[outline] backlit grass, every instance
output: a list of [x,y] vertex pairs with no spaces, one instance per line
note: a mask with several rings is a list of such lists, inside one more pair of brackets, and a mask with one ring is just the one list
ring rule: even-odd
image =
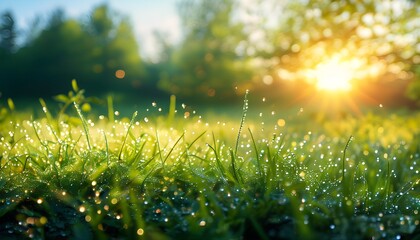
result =
[[46,103],[41,101],[44,115],[35,119],[16,110],[11,100],[2,110],[0,129],[0,235],[8,238],[61,239],[111,238],[126,239],[175,239],[187,236],[191,239],[356,239],[397,239],[419,236],[420,232],[420,113],[379,115],[371,113],[356,117],[348,116],[338,118],[318,120],[312,115],[300,110],[293,116],[279,116],[272,112],[262,112],[253,117],[247,116],[248,100],[244,104],[242,118],[218,119],[214,117],[208,120],[184,104],[176,105],[173,97],[169,109],[160,109],[158,103],[151,103],[149,109],[137,112],[128,117],[117,115],[110,99],[109,111],[99,115],[83,112],[91,106],[75,84],[71,94],[59,97],[63,104],[56,114],[51,113]]

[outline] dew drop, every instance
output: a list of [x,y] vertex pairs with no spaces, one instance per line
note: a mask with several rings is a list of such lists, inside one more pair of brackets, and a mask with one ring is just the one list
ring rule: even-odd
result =
[[39,222],[43,225],[45,225],[48,221],[48,220],[45,216],[41,216],[43,217],[40,217]]
[[278,126],[283,127],[286,125],[286,121],[283,119],[278,119],[277,124]]
[[382,231],[386,230],[385,229],[385,226],[382,224],[379,225],[379,230]]
[[84,206],[80,206],[79,208],[79,212],[83,213],[84,211],[85,213],[86,209]]
[[137,231],[137,235],[141,236],[144,235],[144,230],[141,228],[140,227]]

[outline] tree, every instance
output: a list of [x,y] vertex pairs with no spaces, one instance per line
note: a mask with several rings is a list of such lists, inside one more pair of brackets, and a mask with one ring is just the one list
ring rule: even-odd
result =
[[[60,10],[56,10],[51,15],[44,29],[30,42],[19,50],[16,55],[17,61],[15,68],[15,81],[16,89],[19,89],[18,93],[23,94],[29,94],[41,96],[44,95],[52,95],[60,93],[67,90],[69,82],[74,78],[83,79],[87,77],[86,72],[86,65],[89,61],[89,56],[85,54],[92,48],[92,44],[87,37],[78,21],[66,17],[64,11]],[[19,69],[25,69],[21,72]]]
[[134,35],[131,24],[128,18],[112,11],[106,4],[97,7],[92,11],[90,20],[86,28],[94,42],[94,46],[89,53],[93,60],[90,66],[94,75],[93,78],[103,86],[109,89],[118,89],[130,87],[139,88],[143,83],[145,72],[139,52],[139,48]]
[[0,22],[0,48],[8,53],[12,53],[15,49],[16,45],[16,41],[17,35],[16,26],[13,15],[11,12],[7,11],[2,14]]
[[[11,71],[14,65],[15,59],[14,55],[16,48],[16,43],[17,33],[16,26],[13,15],[11,12],[6,11],[1,15],[0,20],[0,77],[3,79],[0,82],[0,91],[8,91],[11,87],[10,81],[13,77],[13,71]],[[4,92],[0,92],[0,95],[4,94]]]
[[170,57],[170,66],[162,71],[159,87],[171,93],[188,97],[200,97],[204,96],[215,97],[226,99],[235,97],[235,88],[239,87],[251,78],[252,69],[248,66],[249,58],[241,53],[237,48],[246,37],[243,31],[244,25],[233,20],[233,10],[235,6],[235,1],[231,0],[213,1],[197,0],[183,0],[179,6],[179,10],[184,33],[184,38],[178,48],[174,50]]
[[23,95],[50,96],[66,91],[71,80],[76,79],[86,90],[95,94],[101,94],[105,92],[122,90],[127,91],[140,86],[143,80],[144,72],[136,41],[128,18],[115,14],[105,5],[101,5],[93,10],[88,21],[83,21],[67,17],[64,11],[59,9],[53,12],[45,24],[39,24],[39,20],[35,22],[36,30],[32,32],[24,45],[11,54],[6,63],[6,58],[1,58],[2,63],[0,68],[3,79],[0,85],[3,91],[7,91],[9,95]]
[[413,100],[417,102],[417,104],[420,104],[420,68],[418,64],[413,66],[414,77],[412,81],[408,87],[407,92],[408,97]]
[[[139,48],[132,29],[133,29],[128,18],[124,16],[120,21],[118,25],[115,30],[116,34],[111,43],[110,42],[110,47],[113,52],[111,56],[116,62],[116,69],[124,72],[120,72],[125,74],[123,78],[133,87],[138,88],[147,84],[146,80],[144,78],[145,74],[145,70],[139,53]],[[121,78],[121,76],[116,76],[117,78]]]
[[412,66],[420,64],[418,43],[420,36],[420,23],[418,13],[420,9],[419,1],[402,0],[398,1],[354,1],[342,0],[330,2],[324,1],[308,0],[310,1],[288,1],[279,17],[278,25],[267,30],[268,42],[272,46],[270,51],[261,51],[260,55],[268,59],[273,77],[280,80],[291,79],[306,79],[306,70],[315,68],[320,62],[326,61],[334,56],[338,56],[343,61],[351,61],[355,59],[360,62],[360,66],[354,69],[358,76],[355,80],[356,84],[370,86],[376,85],[375,90],[385,82],[396,81],[402,86],[414,77]]

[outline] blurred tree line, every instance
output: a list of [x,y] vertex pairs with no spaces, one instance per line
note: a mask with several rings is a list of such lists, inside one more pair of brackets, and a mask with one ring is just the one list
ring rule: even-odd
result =
[[[141,58],[130,18],[113,10],[106,4],[98,6],[81,19],[68,18],[63,10],[55,10],[44,24],[40,19],[35,19],[22,44],[17,44],[18,37],[22,34],[15,22],[13,13],[6,11],[0,15],[0,92],[7,97],[34,96],[49,96],[68,91],[71,79],[77,79],[78,83],[91,94],[105,94],[109,92],[120,92],[139,96],[171,94],[190,99],[235,100],[249,88],[257,96],[290,99],[307,98],[315,93],[314,84],[305,77],[305,69],[310,69],[338,52],[345,59],[356,58],[362,60],[361,72],[363,76],[354,84],[360,96],[391,102],[407,97],[420,101],[420,20],[418,15],[420,4],[416,1],[400,0],[378,1],[373,0],[361,1],[343,0],[330,2],[313,0],[299,1],[254,0],[250,1],[228,0],[209,1],[203,0],[182,0],[177,4],[181,21],[183,37],[179,43],[168,42],[165,33],[156,32],[155,39],[159,46],[159,53],[153,61]],[[371,65],[371,70],[362,68]]]
[[2,15],[0,26],[1,44],[0,54],[1,58],[0,70],[1,74],[1,89],[4,95],[25,96],[43,96],[66,92],[69,88],[69,84],[72,79],[77,79],[79,83],[91,92],[96,94],[111,89],[116,91],[128,89],[133,86],[137,87],[142,84],[147,85],[143,80],[146,75],[145,66],[138,53],[138,47],[129,19],[112,11],[107,5],[101,5],[93,10],[88,19],[78,20],[66,17],[65,12],[59,9],[52,13],[46,24],[42,26],[40,20],[35,20],[23,45],[17,48],[16,43],[18,33],[13,16],[9,11]]

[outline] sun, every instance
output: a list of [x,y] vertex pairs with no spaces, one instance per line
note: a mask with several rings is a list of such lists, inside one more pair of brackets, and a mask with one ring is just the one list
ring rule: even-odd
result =
[[339,91],[350,91],[352,88],[352,81],[359,77],[362,66],[362,62],[356,59],[344,59],[339,55],[335,55],[319,63],[313,68],[305,71],[305,74],[308,80],[314,83],[319,90],[323,90],[332,92]]
[[314,76],[316,80],[316,84],[317,88],[321,90],[338,91],[346,91],[351,89],[351,85],[350,81],[352,80],[353,76],[353,72],[349,65],[345,63],[337,61],[328,61],[330,62],[323,63],[318,65],[314,72]]

